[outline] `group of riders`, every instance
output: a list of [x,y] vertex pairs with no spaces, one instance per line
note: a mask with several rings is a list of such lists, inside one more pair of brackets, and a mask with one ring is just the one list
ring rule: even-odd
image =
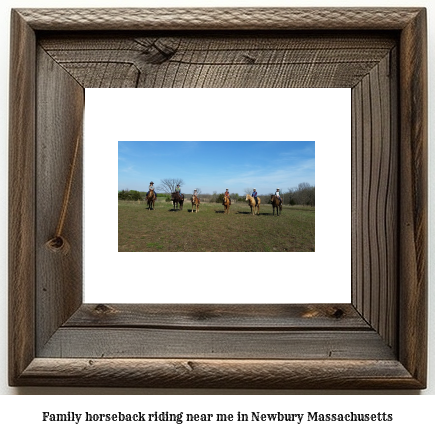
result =
[[[152,191],[157,199],[157,195],[154,186],[154,182],[151,181],[149,187],[149,191],[148,189],[147,196]],[[255,188],[254,187],[252,194],[251,195],[254,199],[257,206],[258,204],[258,194]],[[282,204],[282,198],[280,195],[280,190],[278,187],[274,195],[275,196],[279,199],[280,203],[281,206]],[[230,206],[231,204],[231,199],[228,187],[223,195],[230,200]],[[181,196],[181,189],[180,184],[177,184],[175,191],[177,193]],[[192,197],[198,198],[198,190],[196,189],[195,189]]]
[[[258,206],[258,194],[255,188],[254,188],[252,193],[251,194],[252,198],[254,198],[256,206],[257,204]],[[280,205],[282,205],[282,198],[280,195],[280,190],[278,187],[274,195],[275,196],[279,199]],[[229,191],[229,189],[226,189],[224,196],[228,198],[231,206],[231,199]]]
[[[151,181],[149,187],[149,191],[148,189],[147,196],[148,196],[150,192],[153,192],[155,197],[156,198],[157,198],[157,194],[154,187],[154,182]],[[176,188],[175,189],[175,193],[177,193],[181,196],[182,195],[181,190],[180,184],[177,184]],[[194,195],[195,196],[197,196],[197,191],[195,188]]]

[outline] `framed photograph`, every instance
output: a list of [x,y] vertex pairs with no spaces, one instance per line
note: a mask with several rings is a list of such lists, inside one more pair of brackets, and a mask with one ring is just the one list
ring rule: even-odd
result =
[[[267,389],[423,389],[427,384],[427,79],[426,12],[424,8],[312,8],[218,9],[20,9],[11,11],[10,113],[9,288],[9,382],[11,386],[64,386]],[[350,303],[294,303],[290,302],[214,303],[172,301],[133,303],[83,302],[84,265],[88,247],[105,254],[99,237],[84,229],[86,177],[83,138],[85,129],[85,88],[133,88],[170,90],[174,88],[253,89],[345,88],[351,91],[351,174],[350,197],[351,256],[342,273],[350,272]],[[151,281],[148,291],[159,292],[159,284]],[[292,282],[280,281],[284,293]],[[304,281],[299,281],[297,290],[304,291]],[[91,284],[106,286],[97,279]]]

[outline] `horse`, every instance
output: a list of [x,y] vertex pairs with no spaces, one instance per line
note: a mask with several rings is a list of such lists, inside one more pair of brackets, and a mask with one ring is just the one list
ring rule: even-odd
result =
[[230,210],[230,205],[231,207],[230,200],[228,197],[224,196],[223,203],[224,209],[224,213],[229,214]]
[[248,194],[246,196],[246,201],[248,201],[250,206],[252,215],[258,214],[259,215],[260,204],[261,202],[260,198],[256,198],[258,199],[258,203],[256,205],[255,198]]
[[194,205],[196,208],[196,212],[200,211],[199,210],[200,199],[196,196],[192,196],[191,200],[192,206],[192,212],[193,214]]
[[276,195],[271,195],[271,201],[273,208],[273,215],[275,215],[275,207],[277,211],[277,216],[279,216],[280,210],[282,213],[282,205],[279,199]]
[[155,194],[153,191],[151,191],[147,194],[146,198],[147,200],[148,210],[154,210],[154,204],[156,199]]
[[180,210],[184,209],[183,208],[184,199],[184,195],[177,192],[172,192],[171,195],[171,199],[173,204],[174,210],[179,207]]

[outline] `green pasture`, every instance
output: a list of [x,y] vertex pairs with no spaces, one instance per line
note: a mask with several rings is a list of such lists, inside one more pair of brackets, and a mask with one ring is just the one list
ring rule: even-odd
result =
[[260,215],[251,216],[250,207],[246,202],[233,203],[229,215],[223,213],[223,206],[217,203],[200,203],[199,213],[191,212],[191,201],[186,201],[182,211],[172,211],[172,204],[163,200],[158,200],[153,211],[148,210],[145,202],[118,201],[118,252],[175,252],[179,251],[198,252],[313,252],[315,248],[315,211],[314,207],[292,206],[284,206],[280,217],[272,215],[272,205],[260,205]]

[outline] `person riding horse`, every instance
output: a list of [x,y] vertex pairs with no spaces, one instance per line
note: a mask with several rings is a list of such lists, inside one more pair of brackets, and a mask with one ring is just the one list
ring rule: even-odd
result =
[[256,189],[254,188],[252,193],[251,196],[255,199],[255,203],[257,207],[258,206],[258,202],[257,193]]
[[171,193],[171,198],[174,209],[179,208],[181,211],[183,208],[184,200],[184,196],[181,192],[181,189],[179,184],[177,184],[177,185],[174,192]]
[[280,206],[282,206],[282,199],[280,195],[280,190],[281,189],[277,188],[275,194],[276,198],[277,196],[280,202]]
[[[224,194],[224,196],[228,198],[229,199],[229,203],[231,206],[231,201],[230,194],[228,188],[227,188]],[[224,201],[223,204],[224,206]]]
[[157,198],[157,195],[154,188],[154,182],[151,181],[149,187],[149,191],[148,189],[147,195],[148,197],[148,194],[152,191],[154,194],[155,198]]

